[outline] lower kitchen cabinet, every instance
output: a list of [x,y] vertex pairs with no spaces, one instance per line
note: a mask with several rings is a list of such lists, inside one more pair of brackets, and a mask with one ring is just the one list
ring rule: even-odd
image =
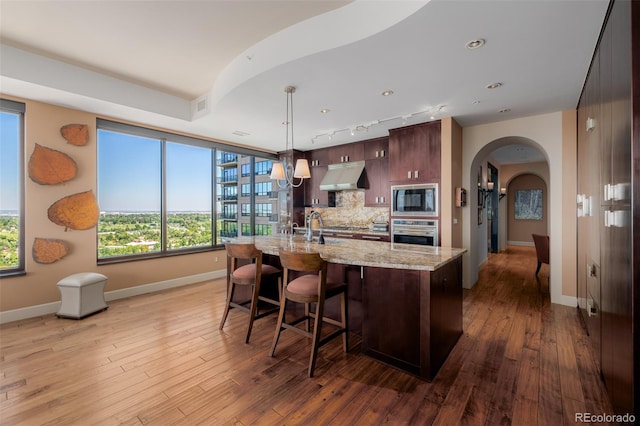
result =
[[462,289],[461,282],[462,260],[459,258],[450,262],[433,272],[369,267],[365,267],[363,285],[363,304],[364,316],[362,330],[363,353],[379,360],[429,380],[433,379],[462,334]]

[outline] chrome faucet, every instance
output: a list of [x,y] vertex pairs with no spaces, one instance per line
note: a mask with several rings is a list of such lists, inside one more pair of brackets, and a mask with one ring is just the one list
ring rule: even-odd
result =
[[320,226],[320,238],[322,238],[322,233],[323,223],[322,218],[319,212],[315,211],[311,211],[308,216],[307,219],[307,227],[305,235],[305,240],[311,242],[313,239],[312,226],[312,222],[314,217],[318,219]]

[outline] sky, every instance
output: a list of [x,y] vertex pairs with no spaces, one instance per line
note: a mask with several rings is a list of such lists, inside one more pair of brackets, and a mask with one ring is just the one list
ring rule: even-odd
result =
[[[152,211],[157,212],[161,210],[161,144],[159,140],[102,130],[98,130],[98,173],[97,192],[98,202],[101,211]],[[167,211],[211,211],[212,162],[210,149],[168,142],[167,147]],[[0,116],[0,210],[19,210],[18,159],[19,115],[2,112]],[[31,154],[25,153],[27,159]]]
[[[161,211],[161,144],[159,140],[113,132],[98,130],[98,201],[101,211]],[[167,211],[211,211],[211,150],[203,148],[168,142],[167,147]]]
[[0,112],[0,211],[5,210],[10,210],[14,211],[18,210],[19,201],[18,168],[18,151],[19,121],[20,123],[19,115],[11,113]]

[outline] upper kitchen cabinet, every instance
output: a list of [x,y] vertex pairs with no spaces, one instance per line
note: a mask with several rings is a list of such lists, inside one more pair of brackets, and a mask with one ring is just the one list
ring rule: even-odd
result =
[[364,148],[366,188],[364,201],[366,207],[379,207],[388,206],[390,197],[389,172],[388,141],[388,137],[384,137],[365,141],[363,142]]
[[364,201],[366,207],[383,207],[389,205],[390,195],[390,188],[388,176],[389,172],[389,161],[387,157],[385,157],[378,159],[373,159],[365,160],[366,187]]
[[364,160],[364,147],[363,143],[350,143],[348,144],[340,145],[328,148],[328,158],[329,164],[333,164],[357,161]]
[[393,184],[412,183],[426,183],[439,180],[441,172],[440,153],[441,129],[440,121],[438,121],[389,130],[389,172],[390,180]]
[[320,190],[319,187],[322,180],[327,172],[329,161],[329,148],[325,148],[306,152],[310,167],[311,178],[305,180],[305,205],[310,206],[328,206],[328,192]]
[[373,160],[385,158],[388,158],[388,153],[389,137],[382,137],[374,139],[363,141],[364,155],[364,160]]

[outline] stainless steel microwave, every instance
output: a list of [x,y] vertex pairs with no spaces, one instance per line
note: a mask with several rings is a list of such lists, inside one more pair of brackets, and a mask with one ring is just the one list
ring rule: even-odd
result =
[[429,183],[427,184],[403,185],[391,186],[391,216],[423,216],[436,217],[439,215],[438,206],[438,183]]

